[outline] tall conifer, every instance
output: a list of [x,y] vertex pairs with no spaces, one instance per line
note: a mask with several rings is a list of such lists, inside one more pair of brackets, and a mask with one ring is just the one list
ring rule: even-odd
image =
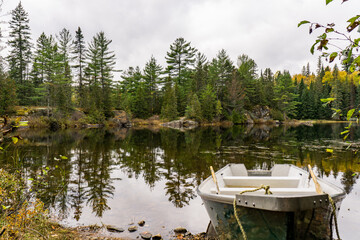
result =
[[28,14],[24,9],[20,1],[17,6],[11,13],[11,19],[9,23],[9,28],[10,28],[8,45],[10,46],[9,54],[7,58],[9,65],[9,77],[15,81],[17,85],[20,104],[26,105],[28,102],[28,98],[30,94],[32,86],[28,81],[29,68],[29,64],[31,61],[31,41]]

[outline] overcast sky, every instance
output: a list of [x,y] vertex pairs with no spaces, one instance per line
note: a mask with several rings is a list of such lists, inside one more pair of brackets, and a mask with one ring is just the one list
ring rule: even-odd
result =
[[[340,24],[359,13],[360,1],[354,0],[341,4],[342,0],[336,0],[326,7],[325,0],[22,0],[23,7],[29,14],[30,24],[33,42],[37,39],[42,32],[49,34],[56,34],[63,28],[68,28],[73,34],[79,25],[82,29],[88,43],[98,31],[104,31],[107,37],[113,41],[110,47],[115,52],[117,60],[117,68],[123,70],[131,66],[138,66],[142,68],[152,55],[165,67],[165,54],[176,38],[182,37],[207,56],[210,61],[220,50],[225,49],[234,63],[239,55],[246,54],[256,62],[259,69],[271,68],[273,72],[286,69],[290,70],[291,74],[300,73],[303,66],[310,62],[314,73],[318,54],[312,56],[309,50],[317,34],[309,35],[307,26],[297,28],[297,24],[302,20],[317,21],[323,23],[335,22]],[[4,0],[3,7],[3,14],[10,12],[18,4],[18,0]],[[9,16],[4,16],[3,20],[8,21]],[[4,28],[9,24],[2,24]]]

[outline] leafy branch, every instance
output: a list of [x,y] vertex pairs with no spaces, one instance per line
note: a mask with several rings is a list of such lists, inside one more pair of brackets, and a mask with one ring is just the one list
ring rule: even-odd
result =
[[[348,66],[348,69],[351,73],[360,68],[360,60],[359,47],[360,38],[353,38],[350,34],[353,30],[357,28],[357,32],[360,32],[360,15],[357,15],[347,20],[348,24],[345,31],[340,31],[335,28],[335,23],[322,24],[315,22],[311,22],[307,20],[302,21],[298,24],[298,28],[303,25],[309,25],[309,34],[313,34],[314,30],[322,29],[322,34],[319,35],[310,49],[310,53],[314,54],[315,49],[322,52],[322,56],[326,58],[330,63],[334,61],[337,57],[341,60],[343,65]],[[334,0],[326,0],[326,5],[332,2]],[[342,47],[341,43],[346,42],[347,46],[346,47]],[[329,47],[336,48],[336,50],[330,50]],[[349,0],[342,0],[342,4],[343,3]]]

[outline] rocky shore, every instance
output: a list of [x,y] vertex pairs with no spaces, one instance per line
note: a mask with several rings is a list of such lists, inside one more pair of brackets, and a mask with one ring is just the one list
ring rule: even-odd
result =
[[[132,223],[126,228],[110,225],[103,225],[102,227],[95,225],[90,226],[73,228],[72,230],[77,232],[79,236],[79,239],[96,240],[131,240],[135,239],[154,240],[167,240],[165,239],[173,240],[177,239],[190,240],[218,240],[212,233],[208,234],[204,232],[196,234],[193,234],[186,229],[182,227],[178,227],[170,231],[167,236],[163,236],[157,233],[152,233],[148,231],[144,231],[142,229],[145,225],[145,221],[141,221],[136,224]],[[135,238],[125,236],[121,237],[122,233],[126,234],[127,233],[132,233],[133,236],[135,232]]]

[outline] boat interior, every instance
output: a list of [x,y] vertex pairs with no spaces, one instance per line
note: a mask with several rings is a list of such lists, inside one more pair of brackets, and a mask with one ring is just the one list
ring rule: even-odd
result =
[[[292,195],[302,196],[300,195],[317,195],[315,185],[311,178],[309,173],[295,166],[287,164],[277,164],[270,170],[247,170],[243,164],[230,164],[225,167],[216,173],[216,177],[219,189],[218,189],[213,181],[209,180],[209,186],[204,186],[204,190],[207,189],[213,194],[224,195],[233,195],[238,194],[246,190],[250,190],[258,188],[263,185],[269,186],[272,193],[279,196],[283,195],[287,196]],[[319,182],[324,192],[325,192],[331,195],[338,193],[331,185],[328,185],[320,180]],[[265,189],[260,189],[260,190],[245,194],[258,195],[265,195]]]

